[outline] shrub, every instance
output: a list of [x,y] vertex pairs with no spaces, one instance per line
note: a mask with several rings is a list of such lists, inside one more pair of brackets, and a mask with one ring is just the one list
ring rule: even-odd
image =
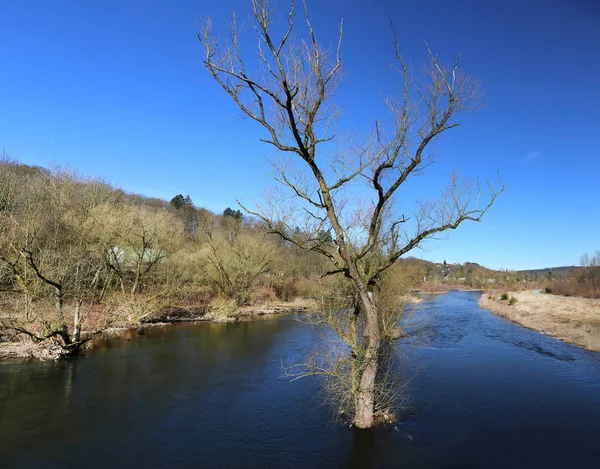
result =
[[291,278],[285,278],[273,284],[272,287],[277,298],[283,301],[292,301],[298,294],[298,289],[296,285],[296,280]]
[[257,304],[273,302],[277,300],[276,290],[272,287],[266,286],[261,286],[255,288],[252,293],[252,303],[254,304],[259,303]]
[[500,297],[500,300],[507,300],[509,299],[509,295],[507,293],[503,293]]
[[164,302],[155,296],[144,296],[140,295],[134,296],[124,296],[116,296],[107,301],[109,308],[117,312],[117,315],[122,316],[120,319],[129,322],[138,322],[158,311],[164,306]]
[[511,297],[509,301],[509,305],[514,305],[518,301],[515,297]]
[[600,290],[594,286],[594,284],[584,279],[578,278],[577,274],[572,274],[570,278],[553,280],[544,290],[546,293],[550,293],[553,295],[588,298],[600,298]]
[[216,297],[210,301],[205,318],[210,319],[216,322],[226,322],[235,320],[234,316],[238,309],[237,302],[233,299],[220,297]]

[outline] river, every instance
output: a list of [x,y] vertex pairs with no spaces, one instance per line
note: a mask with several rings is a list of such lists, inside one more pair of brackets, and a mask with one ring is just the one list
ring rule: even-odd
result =
[[427,298],[414,308],[412,338],[403,345],[407,357],[403,365],[414,377],[410,386],[408,406],[399,423],[369,432],[334,424],[327,408],[321,405],[318,379],[307,378],[291,382],[281,377],[281,361],[297,359],[316,346],[321,338],[309,326],[288,317],[230,324],[183,325],[149,331],[144,335],[108,342],[91,354],[55,363],[0,363],[0,467],[23,468],[138,467],[149,468],[226,467],[276,467],[531,468],[600,468],[600,353],[589,352],[513,324],[478,307],[479,292],[452,292]]

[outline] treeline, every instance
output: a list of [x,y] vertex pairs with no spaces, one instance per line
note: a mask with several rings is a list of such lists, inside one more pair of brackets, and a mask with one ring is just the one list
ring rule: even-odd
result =
[[53,340],[68,352],[76,350],[86,341],[110,325],[147,319],[159,313],[173,315],[226,315],[243,305],[311,296],[324,287],[318,276],[325,271],[324,259],[313,253],[302,251],[265,232],[260,224],[229,208],[219,215],[195,206],[189,196],[177,195],[169,202],[127,193],[100,180],[63,169],[50,170],[20,164],[4,155],[0,161],[0,338],[5,341],[25,336],[34,341]]
[[416,269],[420,282],[419,289],[424,292],[433,291],[433,292],[444,291],[448,289],[460,288],[475,289],[486,289],[491,286],[501,284],[505,285],[522,281],[521,277],[517,275],[513,272],[493,270],[472,262],[467,262],[460,264],[454,264],[445,262],[439,263],[430,262],[423,260],[410,258],[401,261],[404,268],[409,268]]
[[550,272],[545,288],[546,293],[568,296],[588,298],[596,299],[600,299],[600,249],[593,254],[584,254],[581,259],[581,267],[573,270],[567,278],[553,278]]
[[[196,207],[189,196],[177,194],[169,201],[128,193],[96,178],[83,176],[74,171],[59,168],[52,170],[21,164],[5,155],[0,158],[0,340],[30,339],[35,342],[52,341],[69,354],[110,326],[128,325],[165,318],[191,319],[200,317],[223,319],[231,316],[242,306],[293,300],[297,297],[319,299],[350,295],[347,280],[341,276],[321,277],[330,268],[325,258],[316,253],[303,250],[266,232],[262,224],[229,207],[220,214]],[[408,290],[438,291],[463,287],[486,288],[494,284],[524,283],[548,280],[542,276],[491,270],[474,263],[457,264],[435,263],[412,258],[398,260],[382,281],[393,301]],[[594,297],[600,297],[600,253],[583,259],[585,266],[566,281],[553,280],[548,288],[556,293]],[[320,242],[333,243],[330,232],[317,233]]]

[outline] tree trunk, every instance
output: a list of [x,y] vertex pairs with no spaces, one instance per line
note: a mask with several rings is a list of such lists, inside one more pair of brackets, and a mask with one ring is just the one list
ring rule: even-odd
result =
[[99,302],[103,301],[105,295],[109,287],[109,286],[112,282],[113,276],[112,272],[110,272],[110,276],[104,281],[100,294],[97,301]]
[[73,342],[79,342],[81,335],[81,319],[82,321],[81,309],[82,301],[77,300],[74,314],[73,335]]
[[70,346],[72,342],[64,316],[63,297],[62,286],[55,284],[55,302],[57,313],[58,319],[58,323],[57,330],[58,334],[63,341],[63,348],[66,348]]
[[25,296],[25,312],[26,320],[29,321],[32,309],[32,300],[30,295],[26,293]]
[[361,376],[355,413],[355,423],[358,428],[371,428],[374,424],[375,402],[375,391],[377,370],[379,354],[381,343],[378,321],[378,312],[371,293],[366,291],[360,293],[361,305],[365,315],[365,339],[366,351],[364,357],[364,364]]
[[351,346],[352,380],[352,395],[354,399],[354,406],[356,410],[358,407],[358,398],[359,394],[361,373],[360,354],[359,343],[357,334],[356,325],[360,311],[360,301],[358,298],[357,300],[354,311],[349,320],[349,337]]
[[64,324],[63,302],[63,298],[62,289],[58,287],[55,287],[55,301],[58,320],[60,324]]
[[134,295],[137,293],[139,285],[141,274],[141,266],[142,260],[140,259],[139,258],[136,268],[135,278],[133,284],[131,291],[131,294]]

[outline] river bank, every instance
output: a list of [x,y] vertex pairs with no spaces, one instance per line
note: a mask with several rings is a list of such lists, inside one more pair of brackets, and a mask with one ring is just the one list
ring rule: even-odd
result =
[[500,316],[526,327],[593,351],[600,351],[600,301],[591,300],[582,298],[565,297],[543,294],[536,291],[524,291],[520,292],[508,292],[508,296],[515,298],[516,302],[510,305],[508,300],[500,300],[500,293],[483,294],[479,302],[480,306]]
[[[136,330],[142,335],[146,329],[158,327],[167,327],[174,324],[189,323],[226,323],[251,320],[261,317],[276,316],[290,314],[300,314],[311,310],[314,306],[314,301],[307,299],[296,299],[290,302],[280,302],[241,307],[231,311],[224,310],[195,316],[183,314],[178,310],[159,314],[155,314],[141,321],[122,324],[108,328],[91,341],[85,345],[85,350],[93,349],[95,343],[103,340],[123,337]],[[49,341],[37,343],[27,340],[13,342],[0,342],[0,360],[21,359],[30,360],[56,360],[64,357],[64,350],[60,346]],[[85,331],[82,332],[85,338]]]

